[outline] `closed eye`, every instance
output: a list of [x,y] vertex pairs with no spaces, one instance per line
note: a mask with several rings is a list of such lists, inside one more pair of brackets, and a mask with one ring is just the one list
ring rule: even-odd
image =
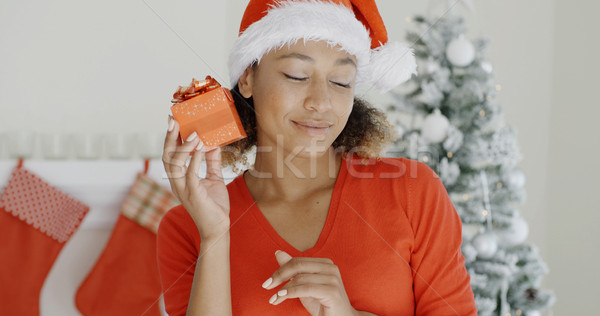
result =
[[338,82],[332,82],[335,84],[345,88],[350,88],[350,83],[346,84],[336,83]]
[[302,78],[300,78],[294,77],[284,73],[284,75],[288,78],[293,80],[302,81],[308,79],[308,77]]
[[[309,77],[302,78],[294,77],[284,73],[284,75],[288,78],[292,80],[301,81],[307,80],[308,78]],[[350,83],[346,84],[339,83],[337,82],[333,82],[333,81],[331,82],[341,87],[348,88],[350,88]]]

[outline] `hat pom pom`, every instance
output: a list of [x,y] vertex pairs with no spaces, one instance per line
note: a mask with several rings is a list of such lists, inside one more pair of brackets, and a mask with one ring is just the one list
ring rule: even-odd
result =
[[378,47],[372,50],[369,66],[370,70],[370,81],[381,93],[385,93],[411,78],[412,74],[417,74],[416,70],[417,66],[415,58],[412,49],[402,42],[389,42],[384,45]]

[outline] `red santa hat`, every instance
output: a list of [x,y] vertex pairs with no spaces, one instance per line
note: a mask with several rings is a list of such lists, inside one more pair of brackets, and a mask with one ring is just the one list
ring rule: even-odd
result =
[[387,32],[374,0],[250,0],[242,19],[238,38],[235,42],[230,54],[228,63],[232,88],[246,68],[254,62],[259,62],[262,56],[273,49],[296,43],[300,39],[306,40],[326,41],[331,45],[339,44],[343,50],[357,58],[358,65],[356,86],[376,86],[382,93],[388,91],[409,79],[412,74],[416,74],[416,63],[412,50],[403,42],[388,42]]

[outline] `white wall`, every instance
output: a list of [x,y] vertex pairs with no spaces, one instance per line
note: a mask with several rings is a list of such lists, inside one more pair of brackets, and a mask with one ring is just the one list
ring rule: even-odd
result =
[[555,22],[554,63],[550,140],[548,155],[548,184],[545,222],[547,227],[547,257],[553,273],[548,277],[548,284],[555,288],[559,299],[555,310],[557,315],[595,314],[600,307],[600,288],[600,273],[598,268],[600,256],[600,231],[597,226],[600,221],[600,170],[598,166],[598,157],[600,153],[600,128],[598,122],[600,115],[598,92],[600,65],[600,45],[597,34],[600,27],[596,12],[600,12],[600,5],[596,0],[556,1]]
[[[50,2],[3,0],[0,5],[0,132],[31,131],[38,133],[126,133],[164,134],[172,94],[178,85],[188,84],[192,77],[201,78],[210,73],[227,87],[228,79],[226,58],[235,38],[247,0],[197,1],[87,1],[59,0]],[[487,55],[493,64],[497,81],[503,88],[498,99],[504,108],[506,123],[517,127],[520,147],[524,157],[520,164],[526,174],[528,199],[520,210],[531,226],[529,240],[538,246],[551,271],[542,286],[555,289],[559,297],[553,310],[556,315],[586,314],[599,309],[598,272],[593,267],[600,257],[598,232],[593,225],[599,222],[597,183],[599,173],[592,160],[598,156],[599,112],[594,87],[598,82],[598,43],[594,36],[600,25],[594,14],[600,10],[594,1],[485,0],[475,2],[476,14],[467,14],[470,38],[484,36],[492,39]],[[378,5],[392,40],[403,40],[408,24],[404,18],[425,10],[427,1],[407,0],[403,1],[379,0]],[[73,245],[89,242],[87,261],[91,265],[108,237],[109,230],[98,231],[91,228],[78,232],[82,239],[72,239]],[[45,315],[76,314],[66,295],[61,301],[44,300],[43,305]],[[78,285],[76,279],[67,278],[72,284],[54,283],[45,287],[71,289]],[[376,104],[385,105],[390,99],[375,93],[370,95]],[[56,273],[66,273],[69,260],[61,257]],[[0,146],[0,159],[9,160],[9,153]],[[32,159],[43,157],[37,146]],[[62,278],[53,275],[51,282]]]

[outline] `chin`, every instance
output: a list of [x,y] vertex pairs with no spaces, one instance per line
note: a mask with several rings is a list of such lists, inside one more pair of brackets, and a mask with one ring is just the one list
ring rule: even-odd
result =
[[303,148],[297,155],[298,157],[313,158],[318,158],[328,154],[331,147],[331,143],[328,142],[328,143],[316,145],[315,144],[303,146]]

